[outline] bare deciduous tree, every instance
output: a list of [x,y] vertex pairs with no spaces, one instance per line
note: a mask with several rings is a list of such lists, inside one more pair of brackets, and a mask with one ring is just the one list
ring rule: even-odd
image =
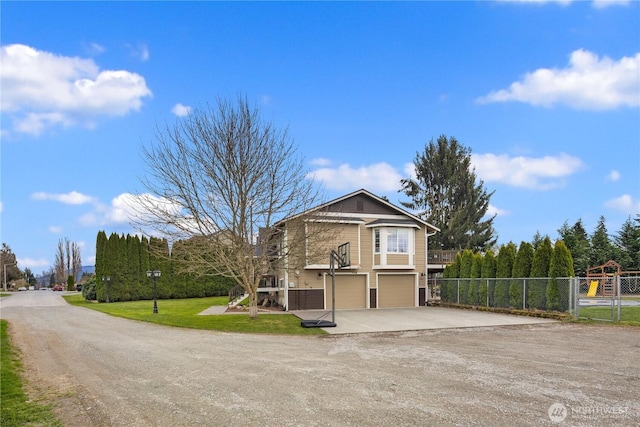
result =
[[56,251],[54,265],[55,281],[61,283],[66,283],[70,274],[74,279],[76,279],[82,267],[80,248],[76,242],[70,242],[68,238],[64,238],[59,240]]
[[[58,243],[56,252],[54,265],[56,280],[57,283],[66,282],[67,278],[67,268],[65,260],[65,244],[63,239],[60,239]],[[65,239],[67,242],[69,241]]]
[[80,248],[76,242],[73,242],[71,248],[71,258],[72,262],[71,267],[73,277],[77,280],[82,270],[82,265]]
[[[294,223],[303,229],[306,213],[320,202],[320,192],[303,168],[303,160],[287,132],[262,119],[257,108],[251,108],[246,100],[239,97],[236,104],[219,99],[216,106],[194,111],[174,125],[156,129],[156,143],[143,147],[147,170],[142,182],[149,193],[138,197],[138,226],[143,230],[150,227],[171,241],[186,241],[184,252],[173,259],[179,269],[197,275],[216,274],[234,278],[249,295],[251,317],[257,317],[257,290],[261,277],[275,270],[282,256],[309,244],[308,236],[301,232],[291,232]],[[296,215],[296,221],[289,224],[288,238],[284,239],[278,221]]]

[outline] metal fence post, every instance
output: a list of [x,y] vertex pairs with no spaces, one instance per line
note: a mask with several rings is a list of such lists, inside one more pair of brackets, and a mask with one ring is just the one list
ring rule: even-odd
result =
[[522,300],[523,306],[522,304],[522,309],[525,310],[526,308],[526,278],[524,278],[523,281],[523,285]]
[[486,306],[488,309],[489,305],[489,280],[487,277],[486,282],[486,293],[487,297]]
[[569,294],[569,311],[570,315],[574,315],[575,310],[574,303],[575,296],[574,292],[575,284],[575,278],[569,278],[569,290],[568,288]]
[[457,282],[457,304],[460,304],[460,280],[458,277]]
[[621,319],[621,288],[620,284],[621,280],[619,275],[615,275],[615,291],[617,294],[617,321],[619,322]]

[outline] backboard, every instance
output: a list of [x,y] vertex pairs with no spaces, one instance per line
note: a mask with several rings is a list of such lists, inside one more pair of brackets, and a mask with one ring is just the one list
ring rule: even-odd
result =
[[350,242],[348,242],[338,246],[337,252],[338,264],[338,268],[342,268],[350,266]]

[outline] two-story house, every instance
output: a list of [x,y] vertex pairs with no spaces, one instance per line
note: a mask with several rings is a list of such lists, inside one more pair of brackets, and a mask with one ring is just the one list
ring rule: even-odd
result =
[[[331,309],[332,301],[331,277],[329,273],[330,261],[330,251],[343,243],[349,243],[350,266],[336,270],[335,278],[335,309],[348,309],[425,306],[426,297],[428,246],[428,238],[440,230],[416,216],[367,191],[362,189],[326,203],[305,213],[304,231],[308,234],[306,243],[283,257],[280,268],[265,281],[265,286],[259,292],[267,292],[287,310],[318,309]],[[281,220],[282,238],[286,240],[295,218]],[[310,238],[314,230],[321,230],[315,238]],[[302,229],[298,223],[295,230]]]

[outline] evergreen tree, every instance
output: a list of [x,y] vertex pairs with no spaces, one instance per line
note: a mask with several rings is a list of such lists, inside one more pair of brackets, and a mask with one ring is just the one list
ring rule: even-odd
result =
[[541,244],[544,239],[544,237],[540,234],[539,230],[538,232],[537,230],[532,239],[532,244],[534,251],[536,250],[539,245],[540,244]]
[[480,280],[482,269],[483,259],[482,255],[478,253],[474,253],[472,258],[471,275],[471,279],[469,287],[469,304],[476,305],[480,304],[480,297],[479,290]]
[[143,236],[141,240],[140,247],[140,265],[138,274],[138,278],[140,285],[140,299],[149,300],[153,298],[153,292],[152,287],[149,286],[149,280],[146,272],[150,270],[150,243],[148,238]]
[[[534,251],[532,244],[522,241],[516,254],[513,267],[512,276],[513,278],[522,279],[530,278],[531,267],[533,261]],[[510,295],[510,303],[511,307],[520,308],[523,306],[523,297],[526,303],[528,296],[528,289],[525,294],[524,283],[522,280],[515,280],[511,282],[509,291]]]
[[136,235],[132,236],[127,234],[126,241],[127,265],[127,282],[129,285],[129,300],[135,301],[140,299],[141,295],[141,287],[139,274],[140,266],[140,238]]
[[126,301],[137,301],[138,299],[138,266],[139,261],[138,256],[138,249],[135,245],[135,237],[129,234],[128,234],[123,238],[124,248],[124,252],[126,257],[124,261],[126,266],[124,281],[126,285],[127,292],[126,293]]
[[452,264],[445,266],[442,275],[442,279],[443,279],[440,283],[440,295],[441,301],[445,302],[449,302],[449,280],[451,275],[452,269]]
[[584,227],[581,219],[578,219],[572,227],[569,227],[566,221],[558,231],[561,241],[562,239],[570,252],[574,263],[576,274],[580,276],[584,276],[589,266],[590,248],[590,243],[588,235]]
[[[188,261],[188,243],[184,241],[179,241],[172,244],[171,259],[172,269],[173,267],[173,263],[177,263],[183,265],[190,265]],[[179,299],[184,298],[189,294],[187,289],[189,278],[189,273],[183,272],[182,274],[176,275],[175,274],[172,286],[172,298],[176,298]]]
[[590,267],[601,265],[614,258],[614,248],[609,238],[605,222],[606,222],[604,216],[601,216],[594,232],[591,238],[591,242]]
[[529,293],[528,307],[534,309],[538,309],[542,310],[546,309],[546,296],[547,278],[549,274],[549,269],[551,257],[553,251],[553,247],[547,235],[538,246],[534,253],[531,270],[528,295]]
[[[171,287],[172,279],[171,265],[169,248],[167,239],[162,239],[154,237],[151,237],[149,246],[150,258],[150,270],[153,271],[159,270],[161,273],[160,277],[156,279],[156,285],[157,299],[167,299],[171,297],[172,293]],[[147,278],[148,286],[153,290],[153,277]]]
[[109,301],[112,302],[123,301],[122,297],[123,271],[123,265],[124,257],[120,250],[120,236],[116,233],[111,233],[107,243],[107,257],[106,261],[107,267],[107,274],[110,279],[108,285]]
[[449,267],[448,276],[449,280],[443,281],[441,288],[441,299],[443,291],[446,297],[443,301],[458,303],[458,280],[450,280],[453,279],[460,279],[460,269],[462,261],[461,257],[461,253],[457,253],[454,262],[447,267]]
[[479,292],[480,304],[485,305],[492,305],[494,301],[496,269],[497,263],[493,251],[489,250],[484,255],[482,264],[481,275],[481,280],[479,288]]
[[566,278],[574,276],[573,262],[569,251],[564,242],[560,240],[555,244],[550,261],[549,274],[549,279],[546,291],[547,305],[547,309],[551,310],[564,311],[568,310],[569,306],[568,302],[569,298],[569,284]]
[[402,192],[412,200],[402,203],[406,208],[424,212],[419,216],[442,230],[429,240],[430,248],[449,250],[464,249],[481,250],[492,246],[496,241],[493,223],[495,215],[483,221],[488,211],[490,198],[494,192],[488,193],[484,187],[484,183],[476,178],[475,171],[471,166],[471,150],[461,144],[453,137],[448,138],[442,134],[435,143],[432,139],[422,153],[417,153],[414,162],[416,179],[409,178],[401,180]]
[[615,259],[622,267],[623,271],[640,271],[640,214],[638,214],[633,222],[630,216],[623,224],[620,230],[614,238],[616,253]]
[[473,253],[470,249],[465,249],[462,253],[460,261],[460,272],[459,277],[461,278],[460,282],[460,303],[465,304],[469,303],[469,290],[472,264],[473,260]]
[[[105,284],[103,283],[102,278],[107,275],[106,270],[106,253],[107,237],[105,231],[99,231],[97,235],[96,242],[95,274],[96,279],[95,288],[96,299],[99,301],[104,299],[105,292],[104,289]],[[88,296],[93,296],[93,293],[87,293],[83,292],[83,295]]]
[[498,280],[511,278],[516,252],[516,247],[514,243],[510,242],[506,245],[503,245],[500,249],[497,257],[496,276],[495,302],[495,306],[500,307],[509,307],[509,292],[510,280]]

